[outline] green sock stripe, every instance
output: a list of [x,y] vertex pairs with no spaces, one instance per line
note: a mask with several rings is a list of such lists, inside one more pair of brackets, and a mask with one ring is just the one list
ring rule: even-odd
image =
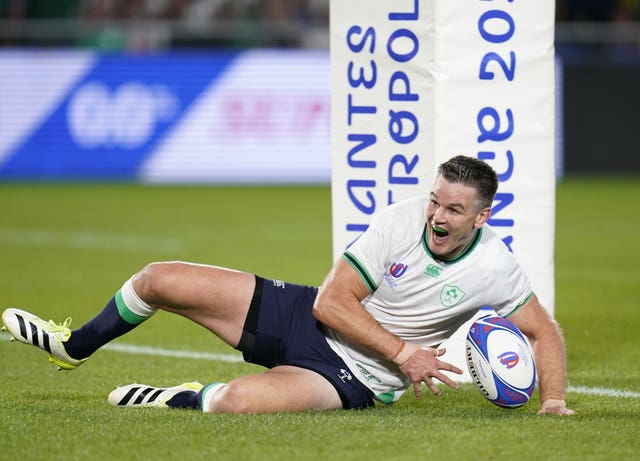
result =
[[138,325],[148,318],[134,313],[127,307],[124,301],[120,290],[118,290],[115,297],[117,309],[119,314],[122,319],[129,323],[133,325]]

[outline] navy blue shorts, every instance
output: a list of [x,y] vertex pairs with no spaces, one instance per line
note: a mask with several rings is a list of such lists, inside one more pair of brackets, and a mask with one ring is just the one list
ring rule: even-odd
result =
[[319,323],[312,314],[312,308],[317,292],[317,288],[291,284],[275,280],[269,280],[256,276],[256,287],[244,327],[241,339],[237,349],[242,351],[245,361],[271,368],[280,365],[296,366],[314,371],[326,378],[336,388],[345,409],[362,409],[374,405],[373,395],[371,391],[355,378],[345,363],[330,347]]

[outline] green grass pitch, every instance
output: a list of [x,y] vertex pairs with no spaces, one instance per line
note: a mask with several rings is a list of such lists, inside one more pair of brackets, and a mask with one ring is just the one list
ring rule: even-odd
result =
[[[572,418],[537,417],[538,399],[518,410],[505,410],[491,405],[470,383],[437,399],[427,391],[420,402],[409,391],[396,405],[363,411],[261,415],[206,415],[191,411],[125,410],[109,407],[105,397],[115,386],[135,382],[171,386],[185,380],[227,380],[241,374],[259,372],[260,368],[240,362],[126,353],[112,349],[98,351],[87,364],[72,372],[58,372],[40,350],[9,342],[7,333],[0,336],[0,460],[172,460],[177,459],[272,460],[457,459],[580,460],[639,459],[640,451],[639,281],[640,181],[636,178],[567,178],[558,185],[556,244],[556,315],[564,327],[567,342],[570,389],[567,401],[579,413]],[[58,321],[71,316],[76,327],[94,315],[130,275],[150,261],[181,259],[232,267],[298,283],[319,284],[331,265],[330,191],[328,187],[276,188],[155,187],[136,185],[0,184],[0,307],[22,307]],[[235,354],[212,335],[181,318],[161,313],[114,344],[199,352]]]

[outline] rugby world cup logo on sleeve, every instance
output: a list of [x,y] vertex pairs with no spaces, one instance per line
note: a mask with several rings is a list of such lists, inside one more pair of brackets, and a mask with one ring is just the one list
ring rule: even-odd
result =
[[389,268],[389,273],[392,277],[396,278],[400,278],[406,271],[408,267],[406,264],[394,262]]
[[384,277],[385,280],[390,287],[397,287],[397,279],[401,278],[406,272],[408,268],[408,265],[403,263],[393,262],[389,267],[387,271],[385,272]]

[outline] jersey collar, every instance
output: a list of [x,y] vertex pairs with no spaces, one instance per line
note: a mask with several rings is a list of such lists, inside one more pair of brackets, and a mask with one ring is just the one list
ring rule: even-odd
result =
[[474,236],[460,254],[452,258],[447,258],[433,254],[429,248],[428,243],[428,229],[426,223],[423,231],[422,244],[424,249],[429,256],[434,259],[446,263],[455,263],[463,259],[469,255],[479,243],[482,233],[482,228],[476,230]]

